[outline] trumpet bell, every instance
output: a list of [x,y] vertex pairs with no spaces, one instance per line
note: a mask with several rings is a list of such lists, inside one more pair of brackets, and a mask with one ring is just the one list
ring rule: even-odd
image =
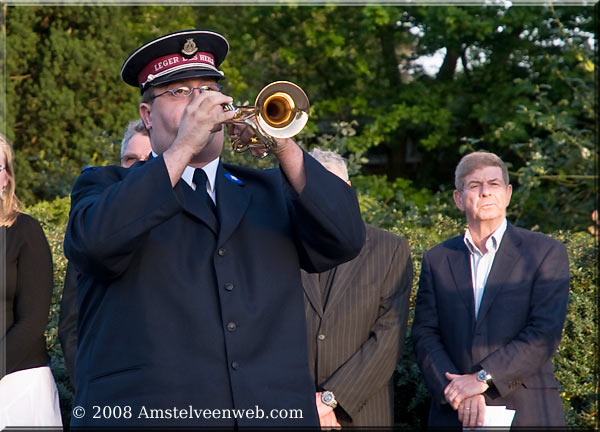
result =
[[259,94],[254,105],[256,110],[256,120],[261,130],[268,135],[277,138],[288,138],[297,135],[305,126],[308,120],[310,106],[308,98],[304,92],[299,86],[287,81],[276,81],[264,87]]
[[237,124],[249,126],[255,134],[250,143],[242,142],[238,136],[232,135],[231,145],[234,151],[240,153],[250,149],[261,148],[263,152],[259,157],[265,157],[272,149],[277,147],[276,138],[289,138],[298,134],[304,127],[308,121],[310,105],[308,98],[302,89],[293,83],[286,81],[276,81],[264,87],[257,97],[254,106],[236,106],[228,104],[223,105],[224,111],[235,111],[234,117],[223,124]]

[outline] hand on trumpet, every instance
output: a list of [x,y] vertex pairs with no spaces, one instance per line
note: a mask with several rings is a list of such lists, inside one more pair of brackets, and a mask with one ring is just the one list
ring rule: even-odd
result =
[[[222,124],[233,117],[235,113],[223,111],[222,104],[231,104],[232,98],[217,91],[204,91],[203,88],[215,82],[210,80],[192,78],[179,81],[173,84],[168,83],[156,88],[150,102],[144,102],[140,104],[140,114],[151,134],[153,149],[163,157],[173,187],[178,183],[186,166],[202,166],[217,157],[222,150],[223,140]],[[188,92],[183,96],[175,95],[174,90]]]
[[217,133],[221,131],[223,122],[232,118],[234,113],[223,111],[221,107],[225,103],[231,103],[232,98],[221,93],[213,91],[205,91],[201,93],[194,92],[191,100],[184,110],[179,125],[175,142],[179,145],[186,147],[193,155],[197,155],[212,143]]
[[288,180],[297,193],[301,193],[306,183],[302,149],[290,138],[274,138],[278,144],[267,150],[249,125],[237,124],[227,124],[227,131],[232,140],[239,139],[241,144],[248,144],[248,149],[255,157],[262,158],[271,153],[278,159],[279,165]]
[[294,142],[291,139],[287,138],[282,139],[274,138],[277,143],[277,147],[269,149],[265,146],[249,125],[237,123],[235,124],[227,124],[227,132],[230,136],[232,142],[236,140],[239,141],[240,145],[247,146],[252,155],[257,158],[263,158],[271,153],[275,154],[283,149],[287,145]]
[[235,152],[242,152],[248,150],[256,157],[264,157],[271,152],[279,158],[285,152],[285,148],[296,144],[287,138],[294,136],[302,130],[308,120],[309,106],[308,98],[301,88],[294,84],[286,81],[276,81],[264,87],[259,94],[253,106],[244,105],[238,106],[224,105],[223,109],[227,112],[236,112],[234,119],[225,122],[236,126],[227,128],[232,140],[232,147]]
[[264,157],[269,153],[256,135],[250,126],[243,124],[235,123],[237,124],[226,124],[227,132],[229,135],[232,142],[238,142],[242,146],[248,146],[248,148],[254,157],[260,158]]

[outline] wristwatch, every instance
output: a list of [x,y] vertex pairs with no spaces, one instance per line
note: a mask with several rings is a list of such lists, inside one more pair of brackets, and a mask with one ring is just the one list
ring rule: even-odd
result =
[[482,369],[477,373],[476,378],[478,381],[486,383],[487,385],[491,385],[492,383],[492,376],[484,369]]
[[326,405],[334,409],[336,408],[338,404],[336,399],[334,393],[330,391],[323,391],[321,394],[321,402]]

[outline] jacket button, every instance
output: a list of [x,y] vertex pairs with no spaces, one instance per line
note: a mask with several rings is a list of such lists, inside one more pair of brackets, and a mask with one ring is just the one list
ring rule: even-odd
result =
[[227,291],[232,291],[234,287],[235,286],[231,283],[228,283],[224,284],[224,289]]
[[218,255],[222,257],[226,255],[226,249],[222,248],[221,247],[218,251]]
[[319,334],[318,337],[318,339],[322,341],[323,340],[325,340],[326,336],[323,334]]
[[231,332],[235,331],[237,327],[235,323],[231,322],[227,324],[227,330]]
[[231,364],[232,369],[237,370],[239,369],[239,366],[238,362],[234,361]]

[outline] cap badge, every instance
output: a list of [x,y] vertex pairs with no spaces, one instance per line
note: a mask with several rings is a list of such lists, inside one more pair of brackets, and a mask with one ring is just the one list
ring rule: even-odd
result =
[[190,38],[186,40],[186,41],[181,52],[185,56],[190,57],[194,55],[198,50],[198,48],[192,38]]

